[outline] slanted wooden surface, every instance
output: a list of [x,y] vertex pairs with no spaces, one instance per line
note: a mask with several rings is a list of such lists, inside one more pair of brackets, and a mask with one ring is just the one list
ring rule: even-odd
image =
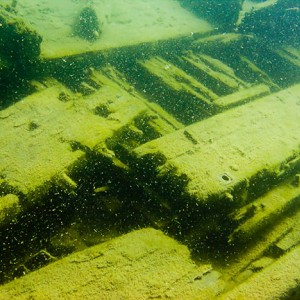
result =
[[[183,9],[177,1],[173,0],[149,0],[145,1],[137,0],[128,0],[124,1],[112,0],[76,1],[66,0],[62,1],[58,0],[24,0],[18,2],[16,7],[17,15],[25,20],[34,29],[42,36],[43,40],[41,47],[43,58],[56,58],[65,56],[76,55],[89,52],[93,52],[125,46],[135,45],[144,43],[177,38],[184,36],[190,36],[196,33],[205,33],[211,31],[212,27],[206,21],[198,19],[191,13]],[[94,42],[85,41],[73,35],[73,28],[75,20],[81,10],[87,6],[91,6],[96,12],[101,24],[102,32],[99,38]],[[10,0],[4,0],[4,3],[12,4]]]
[[146,118],[144,126],[155,127],[154,131],[170,132],[171,128],[172,117],[161,111],[153,105],[148,105],[146,101],[137,95],[135,96],[127,92],[119,80],[118,85],[98,71],[92,76],[95,83],[100,87],[90,95],[85,96],[74,94],[62,85],[56,82],[51,86],[29,96],[12,106],[0,112],[0,138],[2,145],[0,149],[0,185],[9,186],[26,195],[31,193],[31,197],[35,198],[36,189],[40,190],[39,196],[47,193],[47,187],[57,177],[61,180],[67,179],[64,174],[69,172],[73,168],[85,157],[85,149],[96,152],[105,151],[105,143],[108,138],[112,138],[118,131],[130,125],[134,126],[134,120]]
[[269,266],[243,283],[239,285],[231,291],[223,295],[219,298],[228,300],[249,299],[257,300],[264,299],[299,299],[299,286],[300,274],[299,269],[300,251],[300,247],[298,246]]
[[300,139],[299,133],[300,127],[300,99],[299,95],[300,85],[296,85],[285,90],[265,97],[237,108],[232,109],[203,121],[189,126],[184,129],[145,144],[135,149],[136,160],[143,166],[144,158],[156,167],[158,178],[166,178],[174,188],[180,183],[180,179],[183,175],[186,179],[185,193],[190,197],[202,203],[213,199],[220,199],[224,197],[230,201],[245,201],[244,197],[233,197],[236,190],[240,190],[243,185],[246,191],[249,186],[253,188],[252,182],[259,183],[255,179],[263,173],[265,178],[278,178],[290,168],[294,168],[298,163]]
[[8,284],[0,287],[0,299],[26,299],[30,298],[39,299],[149,299],[153,298],[168,299],[200,299],[210,299],[225,288],[219,273],[208,264],[196,264],[191,259],[188,249],[174,240],[153,229],[141,229],[110,241],[73,254],[46,267]]
[[263,196],[257,199],[249,204],[234,212],[233,217],[240,224],[229,238],[232,243],[235,239],[246,240],[254,239],[256,235],[266,227],[271,225],[283,215],[288,210],[299,207],[300,201],[300,186],[296,186],[293,182],[288,182],[273,189]]

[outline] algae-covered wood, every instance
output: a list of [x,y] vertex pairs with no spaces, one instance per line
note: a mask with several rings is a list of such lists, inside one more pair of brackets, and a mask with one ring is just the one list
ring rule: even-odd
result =
[[191,98],[196,96],[200,103],[202,100],[205,104],[210,105],[210,100],[218,98],[218,96],[207,88],[202,84],[194,78],[185,73],[183,70],[177,67],[171,63],[159,57],[154,57],[144,62],[140,62],[141,65],[151,73],[149,74],[156,76],[165,83],[169,87],[176,91],[182,91],[188,94]]
[[247,83],[244,82],[236,76],[233,69],[227,66],[227,65],[216,59],[207,55],[201,54],[196,54],[190,53],[183,58],[190,63],[198,69],[204,72],[209,76],[216,80],[218,84],[222,84],[226,86],[230,90],[238,90],[246,87]]
[[[228,277],[236,281],[236,278],[240,277],[240,274],[248,271],[251,265],[252,265],[263,257],[272,257],[284,254],[284,252],[289,251],[294,246],[298,244],[297,229],[300,225],[300,211],[298,210],[293,214],[284,214],[266,231],[257,234],[252,239],[247,241],[246,245],[244,240],[243,243],[247,246],[233,256],[232,261],[223,268],[224,273]],[[279,247],[284,245],[285,249]],[[288,237],[289,241],[286,241]]]
[[268,193],[242,208],[234,212],[234,219],[242,223],[238,226],[230,237],[231,242],[236,239],[240,239],[243,240],[252,238],[264,228],[270,225],[279,219],[280,215],[284,214],[287,210],[291,210],[298,207],[300,203],[300,187],[289,183],[285,183],[273,189]]
[[[156,42],[162,40],[177,38],[183,36],[190,36],[194,33],[203,33],[211,31],[212,27],[206,21],[198,19],[191,13],[183,9],[177,1],[173,0],[150,0],[146,1],[136,0],[128,0],[124,1],[114,0],[100,0],[88,1],[54,0],[50,1],[46,0],[25,0],[18,1],[16,7],[17,15],[21,17],[42,36],[43,40],[41,47],[41,54],[43,58],[54,58],[91,52],[125,46],[135,45],[147,42]],[[74,34],[74,25],[82,9],[87,6],[92,8],[95,12],[98,18],[100,26],[99,36],[93,41],[84,40]],[[11,4],[11,1],[6,0],[5,3]]]
[[92,94],[87,96],[73,93],[59,83],[52,83],[53,85],[27,97],[20,102],[0,112],[0,138],[1,142],[0,155],[1,174],[0,185],[4,191],[8,186],[17,190],[25,195],[29,193],[35,198],[38,194],[36,190],[40,190],[39,197],[48,192],[46,187],[58,175],[58,182],[64,181],[76,188],[76,184],[69,180],[64,173],[75,167],[85,156],[87,149],[98,153],[107,151],[105,143],[108,138],[113,138],[115,134],[123,128],[133,126],[136,118],[140,120],[145,128],[150,126],[159,135],[159,131],[168,132],[172,131],[172,117],[161,111],[162,119],[157,113],[158,109],[148,105],[141,97],[132,95],[126,91],[100,72],[94,72],[93,78],[99,89]]
[[152,299],[156,298],[169,299],[197,299],[200,294],[203,299],[211,299],[224,289],[224,282],[220,277],[220,273],[216,271],[208,264],[197,264],[191,260],[188,249],[174,240],[153,229],[141,229],[110,241],[73,254],[46,267],[8,284],[0,287],[0,299],[26,299],[30,298],[39,299]]
[[258,84],[247,89],[243,89],[237,92],[228,95],[223,97],[221,97],[214,101],[214,104],[221,110],[222,110],[246,103],[262,96],[266,95],[270,93],[270,87],[264,84]]
[[142,167],[144,162],[153,166],[156,170],[158,178],[165,178],[174,189],[178,185],[184,184],[184,194],[200,202],[205,202],[211,199],[226,199],[230,201],[237,201],[238,205],[247,200],[247,194],[243,194],[249,189],[253,190],[257,184],[262,192],[263,185],[260,179],[263,175],[264,180],[277,180],[288,170],[292,170],[298,166],[300,139],[299,133],[300,127],[300,98],[299,94],[300,85],[296,85],[285,90],[265,97],[237,108],[232,109],[203,121],[189,126],[184,129],[145,144],[134,150],[136,159]]
[[252,277],[229,292],[223,295],[220,299],[232,300],[235,299],[251,299],[255,300],[268,299],[299,299],[299,286],[300,274],[299,270],[300,250],[300,246],[298,246],[272,264],[262,271]]

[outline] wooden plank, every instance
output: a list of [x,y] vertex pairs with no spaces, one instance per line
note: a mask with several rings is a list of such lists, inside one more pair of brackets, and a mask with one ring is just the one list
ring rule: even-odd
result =
[[221,296],[220,299],[232,300],[235,299],[251,299],[255,300],[268,299],[290,299],[288,298],[298,299],[300,293],[299,289],[300,271],[299,273],[300,246],[294,249],[263,270],[235,288],[227,293]]
[[260,82],[265,84],[271,88],[275,91],[279,91],[280,89],[280,87],[272,81],[272,80],[269,75],[262,70],[254,63],[246,57],[242,55],[240,57],[241,63],[245,64],[246,65],[248,70],[256,74],[256,81]]
[[232,261],[223,267],[223,271],[226,276],[234,281],[238,278],[240,278],[240,275],[246,272],[251,271],[251,266],[257,261],[266,256],[277,257],[283,254],[286,252],[276,246],[277,244],[291,233],[293,233],[293,229],[296,228],[297,229],[299,225],[300,215],[300,211],[299,209],[293,214],[285,214],[281,216],[280,220],[272,225],[268,230],[266,230],[261,234],[256,235],[254,239],[250,240],[242,246],[238,252],[232,257]]
[[300,203],[300,187],[295,187],[290,183],[286,183],[275,188],[263,196],[257,199],[251,203],[233,213],[233,219],[241,223],[229,237],[229,241],[232,243],[236,241],[247,240],[254,238],[254,236],[264,228],[273,224],[274,222],[279,220],[280,216],[289,210],[297,208]]
[[300,219],[298,218],[295,223],[294,225],[288,233],[281,239],[275,244],[276,248],[282,251],[282,252],[286,252],[293,248],[295,246],[299,244],[300,244]]
[[59,100],[59,94],[71,95],[69,91],[58,84],[57,85],[38,93],[32,95],[5,110],[0,112],[0,127],[1,153],[0,157],[1,165],[2,183],[12,187],[25,194],[39,187],[44,186],[46,191],[46,183],[55,175],[64,170],[85,154],[80,150],[72,151],[70,144],[67,140],[66,131],[74,129],[74,122],[68,121],[69,117],[73,118],[72,107],[75,101],[64,102]]
[[221,109],[221,110],[230,108],[235,106],[244,104],[248,102],[256,99],[266,95],[270,93],[270,87],[264,84],[259,84],[246,89],[244,89],[220,98],[216,99],[213,103]]
[[[279,179],[287,172],[296,168],[299,155],[300,136],[299,138],[300,122],[299,96],[300,84],[287,89],[225,112],[189,126],[184,129],[145,144],[134,150],[135,159],[142,167],[143,163],[149,163],[154,170],[157,177],[167,181],[169,185],[175,189],[178,185],[183,187],[185,196],[190,198],[199,203],[206,203],[212,200],[220,200],[241,205],[248,197],[243,193],[249,190],[253,193],[259,184],[262,173],[265,181]],[[263,186],[259,185],[260,193],[262,193]],[[296,167],[292,163],[296,161]]]
[[[227,82],[228,86],[234,87],[238,89],[249,87],[250,85],[238,77],[236,75],[234,70],[230,67],[221,61],[221,60],[217,59],[205,54],[198,54],[197,56],[206,64],[218,72],[224,74],[224,79],[226,75],[226,80],[224,80],[224,84],[225,83]],[[220,82],[222,77],[221,76],[219,80]]]
[[199,102],[203,102],[211,106],[211,100],[218,97],[214,92],[210,90],[191,76],[181,69],[170,62],[165,60],[160,57],[154,57],[144,62],[140,60],[140,64],[152,74],[156,76],[164,82],[168,86],[175,91],[187,93],[191,98],[194,97],[198,98]]
[[[17,15],[22,18],[27,22],[42,36],[43,40],[41,46],[42,57],[48,59],[101,51],[114,48],[136,45],[143,43],[151,42],[156,43],[157,41],[178,38],[184,36],[191,36],[191,33],[206,33],[212,30],[212,26],[205,21],[197,18],[191,13],[183,9],[177,1],[169,0],[162,1],[158,0],[149,1],[131,0],[125,1],[111,0],[78,1],[66,0],[62,1],[58,0],[46,1],[48,0],[26,0],[18,2],[16,7]],[[95,12],[99,20],[101,33],[98,38],[93,41],[84,40],[74,34],[74,24],[79,15],[80,11],[85,7],[90,6]],[[10,5],[12,1],[4,0],[4,2]]]
[[253,39],[253,37],[248,35],[244,35],[236,33],[228,33],[224,34],[219,34],[202,37],[201,37],[197,39],[193,42],[193,48],[195,51],[198,50],[202,51],[211,50],[218,50],[233,46],[234,45],[238,45],[242,44],[245,40]]
[[224,84],[229,90],[237,90],[241,87],[245,86],[245,83],[235,76],[234,71],[223,63],[207,55],[201,54],[196,54],[190,53],[183,58],[195,67],[214,79],[220,84]]
[[295,48],[291,46],[287,46],[278,49],[274,51],[276,53],[281,57],[294,65],[299,68],[300,66],[300,49]]
[[151,94],[151,100],[162,106],[162,108],[172,114],[176,119],[185,124],[190,124],[196,121],[207,117],[214,113],[215,107],[214,109],[213,100],[218,98],[217,94],[198,80],[170,61],[158,56],[156,56],[149,59],[137,61],[142,68],[141,73],[145,76],[150,84],[145,87],[145,91],[149,91]]
[[42,299],[62,299],[66,298],[77,299],[136,299],[157,298],[180,299],[192,299],[198,294],[210,300],[224,289],[224,284],[219,272],[213,270],[211,265],[202,263],[197,265],[191,259],[187,247],[164,235],[159,231],[150,228],[139,230],[73,254],[19,279],[0,287],[0,299],[23,299],[27,298]]
[[[174,127],[172,123],[173,118],[166,113],[147,105],[146,100],[128,93],[120,84],[113,81],[100,72],[93,72],[93,79],[100,87],[91,94],[86,96],[75,94],[57,82],[50,82],[50,87],[45,86],[40,91],[29,96],[12,106],[0,112],[0,190],[3,195],[13,192],[30,199],[30,203],[34,203],[36,199],[41,199],[47,194],[50,187],[56,185],[71,191],[77,189],[77,183],[69,177],[72,169],[80,168],[85,159],[87,150],[108,157],[112,162],[124,167],[106,147],[106,139],[117,141],[121,136],[122,130],[129,128],[136,128],[139,132],[143,141],[148,139],[144,135],[144,131],[151,131],[153,138],[174,131],[180,124],[174,120]],[[127,137],[128,144],[133,142]],[[135,145],[138,145],[138,141],[134,141]]]

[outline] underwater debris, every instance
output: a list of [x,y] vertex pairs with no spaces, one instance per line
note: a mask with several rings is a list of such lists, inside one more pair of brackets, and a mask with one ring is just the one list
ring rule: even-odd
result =
[[100,24],[96,13],[94,9],[90,7],[86,7],[81,10],[75,21],[74,28],[74,34],[79,37],[86,40],[91,41],[91,42],[96,40],[99,36],[101,32],[100,28]]
[[12,0],[11,8],[12,6],[12,8],[16,8],[17,4],[18,1],[16,0]]
[[254,34],[270,46],[290,44],[297,46],[300,44],[300,37],[299,30],[300,22],[299,13],[300,7],[299,1],[289,0],[279,0],[273,5],[267,6],[259,10],[255,10],[247,14],[246,14],[239,27],[239,32],[245,34]]
[[4,6],[0,4],[0,46],[1,46],[0,50],[1,54],[13,63],[17,62],[25,64],[33,61],[37,60],[40,54],[40,45],[42,41],[42,37],[33,29],[29,27],[24,21],[15,16],[15,12],[11,11]]
[[237,21],[240,12],[242,8],[242,2],[244,1],[238,0],[229,0],[225,1],[219,0],[201,0],[197,1],[191,0],[180,0],[182,5],[190,9],[197,15],[201,17],[206,19],[219,29],[226,31],[230,31],[235,25]]

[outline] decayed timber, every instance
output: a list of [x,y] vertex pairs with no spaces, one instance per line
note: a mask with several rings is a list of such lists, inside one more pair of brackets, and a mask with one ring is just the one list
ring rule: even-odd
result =
[[251,299],[255,300],[266,299],[298,299],[300,292],[299,286],[300,274],[299,269],[300,251],[300,247],[298,246],[263,270],[235,288],[231,291],[223,295],[220,299]]
[[[299,228],[300,218],[300,210],[298,209],[294,213],[284,214],[273,224],[267,228],[263,228],[263,232],[259,232],[252,240],[244,241],[244,245],[248,245],[241,251],[233,256],[233,261],[225,266],[223,270],[227,277],[237,283],[240,283],[254,274],[252,273],[259,271],[265,267],[260,263],[262,260],[266,262],[267,258],[272,258],[272,261],[290,250],[299,243],[299,239],[297,235],[297,228]],[[256,269],[259,261],[260,268]]]
[[[1,175],[0,182],[1,194],[12,193],[30,199],[30,203],[45,196],[53,185],[61,186],[65,190],[74,191],[77,187],[77,183],[73,181],[70,174],[73,170],[83,168],[86,158],[86,152],[91,151],[106,157],[119,167],[126,167],[116,159],[114,155],[106,146],[106,140],[111,139],[117,142],[118,137],[122,137],[122,132],[127,131],[127,143],[137,139],[145,139],[143,129],[150,131],[154,137],[175,130],[179,123],[174,120],[174,128],[172,124],[173,117],[153,106],[147,104],[141,97],[132,95],[100,72],[93,72],[94,84],[98,84],[99,89],[92,94],[84,97],[73,93],[58,82],[50,83],[50,87],[44,89],[27,97],[22,101],[0,112],[0,137],[2,144],[0,151]],[[133,133],[138,131],[138,136]],[[15,214],[11,214],[12,219]],[[3,197],[3,201],[7,198]]]
[[278,55],[285,59],[294,65],[299,68],[300,66],[300,50],[296,48],[289,46],[285,46],[287,47],[283,47],[276,50],[275,51]]
[[[202,119],[213,113],[214,109],[212,101],[218,98],[218,95],[203,84],[200,81],[188,74],[183,70],[172,63],[163,59],[162,57],[153,57],[148,60],[138,62],[147,72],[147,77],[149,76],[153,80],[155,80],[155,93],[158,94],[156,101],[163,106],[164,109],[171,112],[182,122],[189,124],[197,120]],[[156,93],[158,89],[160,92]]]
[[171,88],[176,91],[182,91],[186,93],[191,97],[195,97],[198,98],[200,104],[202,100],[206,105],[210,104],[210,101],[218,97],[214,92],[210,90],[195,79],[184,72],[184,71],[159,57],[155,57],[145,62],[141,62],[141,65],[145,67],[150,73],[155,75],[160,78],[163,82]]
[[204,37],[199,38],[194,41],[193,45],[195,49],[205,50],[218,49],[223,49],[226,47],[235,45],[239,45],[245,40],[252,39],[253,37],[249,35],[245,35],[234,33],[228,33],[226,34],[221,34]]
[[257,199],[253,202],[234,212],[234,219],[242,224],[238,226],[230,237],[231,242],[236,239],[240,240],[253,238],[256,234],[268,226],[269,226],[283,214],[288,210],[298,207],[300,203],[300,186],[295,186],[290,182],[281,185],[273,189],[263,196]]
[[[138,64],[132,63],[129,69],[133,73],[143,74],[143,80],[138,78],[137,80],[141,90],[148,95],[149,100],[157,103],[174,116],[181,122],[188,125],[209,117],[217,113],[236,106],[244,104],[266,95],[272,92],[280,90],[279,86],[274,83],[268,75],[261,70],[253,63],[249,59],[234,52],[235,59],[244,65],[242,69],[233,68],[228,60],[224,55],[219,56],[211,49],[207,50],[210,54],[206,54],[205,49],[185,51],[170,55],[166,54],[162,56],[148,55],[138,59]],[[251,74],[251,78],[245,77],[245,74]],[[130,71],[123,69],[130,76]],[[217,40],[219,36],[214,36]]]
[[268,85],[264,84],[258,84],[247,89],[243,89],[240,91],[238,91],[223,97],[221,97],[214,101],[214,104],[221,110],[227,109],[236,106],[241,105],[266,95],[270,93],[270,88]]
[[[66,1],[27,0],[21,1],[2,0],[11,7],[0,13],[0,84],[9,82],[17,64],[26,71],[24,77],[37,91],[23,91],[31,95],[13,103],[2,94],[0,100],[11,106],[0,112],[0,235],[3,245],[0,257],[0,282],[6,283],[17,277],[26,276],[0,287],[0,299],[37,298],[112,298],[213,299],[216,295],[228,299],[299,298],[300,186],[300,120],[299,49],[291,45],[269,47],[251,34],[224,33],[210,36],[211,26],[206,22],[193,16],[172,0],[154,1],[129,0],[119,5],[120,0]],[[74,23],[87,2],[100,21],[87,40]],[[198,265],[190,259],[188,249],[154,229],[143,229],[87,249],[137,227],[149,226],[149,223],[188,244]],[[11,36],[6,48],[7,28],[18,35]],[[31,58],[35,64],[23,65],[24,59]],[[81,252],[60,260],[74,251]],[[264,5],[278,2],[272,0],[258,5]],[[206,261],[215,261],[220,258],[213,266]],[[19,93],[8,87],[9,93]]]
[[[17,10],[17,14],[28,21],[35,30],[42,36],[41,53],[42,58],[50,59],[73,55],[77,55],[85,53],[97,52],[114,48],[136,45],[144,43],[178,38],[184,36],[191,36],[191,33],[206,33],[212,30],[211,26],[208,22],[199,19],[191,13],[183,9],[177,1],[165,0],[163,2],[156,0],[151,1],[151,6],[148,1],[133,0],[124,2],[120,6],[118,0],[93,0],[91,6],[99,19],[100,29],[95,40],[91,41],[83,39],[74,34],[74,24],[80,11],[89,4],[81,1],[76,1],[66,0],[62,2],[57,1],[35,0],[18,1]],[[11,0],[4,0],[4,3],[11,4]]]
[[217,84],[223,84],[230,92],[245,88],[250,85],[238,78],[235,74],[233,69],[229,67],[221,61],[207,55],[201,53],[197,54],[189,53],[184,59],[203,72],[214,79],[219,83]]
[[181,299],[193,299],[195,295],[201,294],[205,300],[213,297],[224,289],[224,283],[220,277],[220,273],[214,270],[211,265],[207,264],[196,265],[191,259],[188,249],[174,240],[153,229],[135,231],[106,243],[95,246],[58,261],[46,267],[8,284],[0,287],[0,299],[23,299],[27,298],[42,299],[62,299],[66,298],[77,299],[133,299],[156,298]]
[[300,244],[300,222],[299,218],[297,219],[294,225],[286,235],[281,239],[277,242],[275,246],[283,252],[283,253],[286,252],[293,247],[299,244]]
[[300,86],[296,85],[288,89],[265,97],[243,106],[230,110],[198,123],[189,126],[184,129],[145,144],[137,148],[134,152],[137,160],[141,166],[145,163],[153,168],[157,174],[157,178],[165,178],[169,184],[175,188],[179,184],[184,186],[184,195],[200,203],[205,203],[219,199],[227,200],[240,205],[247,200],[247,192],[254,192],[258,185],[261,189],[259,178],[263,175],[265,179],[279,180],[290,169],[299,168],[299,151],[300,139],[299,135],[300,125],[299,121],[300,115],[299,103],[300,99],[299,94]]

